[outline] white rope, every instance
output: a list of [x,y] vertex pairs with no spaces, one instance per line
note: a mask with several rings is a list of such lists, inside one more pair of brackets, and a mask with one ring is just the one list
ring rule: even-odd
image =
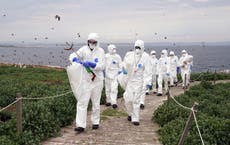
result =
[[204,142],[199,128],[196,117],[195,112],[192,108],[192,111],[194,118],[197,130],[198,130],[199,135],[202,142],[202,145],[204,145]]
[[203,75],[205,74],[203,73],[201,73],[197,78],[192,81],[198,81],[199,78]]
[[201,140],[202,141],[202,145],[204,145],[204,143],[200,130],[198,125],[197,120],[194,109],[192,108],[187,107],[181,104],[170,94],[170,89],[168,92],[170,96],[176,103],[177,104],[183,108],[189,110],[191,110],[193,114],[196,126],[197,129]]
[[168,92],[170,96],[174,101],[175,103],[176,101],[176,105],[177,104],[183,108],[188,110],[192,110],[192,109],[181,104],[171,95],[170,90],[168,91],[170,92]]
[[16,99],[15,101],[5,107],[0,110],[0,112],[1,112],[6,109],[8,108],[20,100],[21,99]]
[[26,100],[34,100],[45,99],[54,98],[67,95],[68,94],[72,92],[73,91],[68,91],[68,92],[61,94],[53,96],[44,97],[34,98],[24,98],[24,97],[21,99]]

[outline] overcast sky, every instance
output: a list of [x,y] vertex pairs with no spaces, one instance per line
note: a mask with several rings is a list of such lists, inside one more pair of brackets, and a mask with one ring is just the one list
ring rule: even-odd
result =
[[[136,38],[141,39],[147,42],[205,42],[230,41],[230,0],[0,0],[0,41],[14,41],[19,42],[23,41],[28,42],[35,42],[34,37],[38,38],[37,42],[56,42],[75,41],[84,42],[89,32],[98,32],[103,42],[133,42]],[[54,15],[61,15],[61,20],[59,21],[55,20]],[[77,33],[81,33],[81,38],[77,38]],[[47,40],[43,39],[46,37],[50,38]],[[14,32],[14,36],[10,35]]]

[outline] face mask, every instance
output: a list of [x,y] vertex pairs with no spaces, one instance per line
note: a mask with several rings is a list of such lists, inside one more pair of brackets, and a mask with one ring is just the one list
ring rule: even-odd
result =
[[115,54],[116,53],[116,49],[113,49],[112,54]]
[[138,55],[142,52],[141,51],[140,49],[135,49],[136,54]]

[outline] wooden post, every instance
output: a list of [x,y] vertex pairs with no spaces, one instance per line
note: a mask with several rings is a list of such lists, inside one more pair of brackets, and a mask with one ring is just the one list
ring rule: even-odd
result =
[[21,93],[17,93],[17,99],[19,99],[16,104],[16,113],[17,127],[17,131],[18,133],[22,133],[22,98]]
[[215,69],[214,76],[214,84],[216,84],[216,71]]
[[[178,145],[184,145],[184,142],[186,138],[190,128],[191,128],[192,122],[194,119],[193,112],[191,111],[187,121],[183,132],[180,138]],[[196,102],[194,102],[192,109],[196,111],[197,111],[198,107],[198,103]]]

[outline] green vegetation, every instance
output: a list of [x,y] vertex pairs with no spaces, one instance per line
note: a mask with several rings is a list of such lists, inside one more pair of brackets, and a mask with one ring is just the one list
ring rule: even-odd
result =
[[125,115],[125,117],[129,115],[125,112],[120,111],[116,109],[108,108],[109,109],[104,110],[101,115],[103,116],[107,116],[120,117],[124,117]]
[[[230,98],[229,100],[230,94],[230,83],[213,85],[210,83],[205,81],[200,84],[192,87],[184,94],[177,97],[176,98],[177,101],[186,106],[191,107],[195,101],[199,103],[197,115],[197,119],[205,144],[230,145],[230,136],[229,132],[230,128]],[[153,120],[158,123],[162,127],[159,129],[160,139],[164,145],[174,145],[178,144],[178,142],[183,130],[187,119],[189,115],[190,111],[184,109],[179,106],[171,99],[169,103],[165,103],[156,110],[153,115]],[[187,138],[185,142],[186,145],[196,145],[201,144],[201,142],[194,122],[190,130]]]
[[214,72],[204,72],[200,73],[192,73],[191,76],[191,80],[200,81],[212,81],[216,79],[217,80],[229,80],[230,78],[230,74],[218,73],[215,74]]
[[[7,121],[5,120],[0,121],[0,142],[6,144],[29,144],[27,145],[35,144],[39,144],[40,141],[57,134],[61,127],[71,124],[74,118],[75,114],[75,106],[76,101],[72,93],[70,94],[52,99],[40,100],[23,100],[23,134],[16,134],[16,124],[15,113],[14,108],[0,113],[1,118],[4,118],[7,114],[9,118],[13,118]],[[9,104],[15,100],[16,93],[21,92],[23,97],[42,97],[51,96],[69,91],[70,87],[66,73],[64,70],[59,70],[39,68],[30,68],[22,69],[9,66],[0,66],[0,106],[3,107]]]
[[[23,134],[16,134],[16,120],[15,107],[11,108],[6,111],[0,112],[0,143],[6,145],[28,145],[39,144],[41,140],[44,140],[50,137],[58,135],[58,133],[61,127],[71,124],[75,117],[76,109],[76,102],[75,98],[72,93],[63,96],[50,99],[40,100],[23,100]],[[71,90],[66,72],[65,70],[61,70],[45,68],[28,68],[24,69],[18,68],[11,66],[0,66],[0,108],[6,106],[14,101],[15,101],[16,93],[21,92],[23,97],[43,97],[52,96],[64,93]],[[103,91],[102,95],[101,104],[105,104],[105,94]],[[119,96],[122,96],[122,90],[119,86]]]

